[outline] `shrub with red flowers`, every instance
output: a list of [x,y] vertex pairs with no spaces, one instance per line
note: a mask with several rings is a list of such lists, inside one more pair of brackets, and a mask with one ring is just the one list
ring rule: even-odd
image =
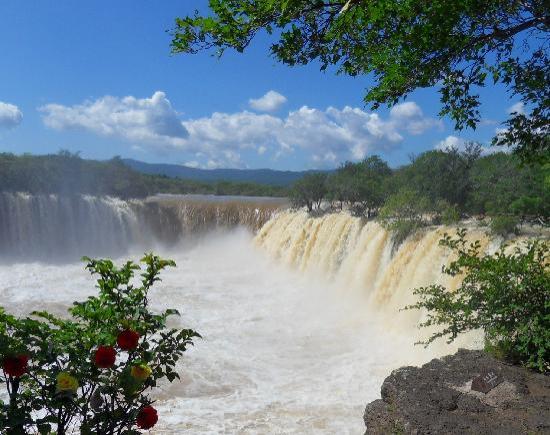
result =
[[115,364],[116,358],[116,350],[111,346],[99,346],[95,352],[94,358],[94,362],[97,367],[105,369],[111,368]]
[[120,332],[117,337],[117,344],[121,350],[134,350],[138,345],[139,340],[140,336],[139,333],[130,329],[125,330]]
[[[141,261],[145,265],[143,269],[137,264],[130,261],[117,268],[111,260],[96,260],[85,258],[88,270],[97,277],[98,296],[89,297],[85,302],[76,302],[69,310],[69,318],[59,318],[47,312],[33,312],[30,317],[18,318],[7,313],[0,307],[0,387],[5,386],[6,394],[0,392],[0,433],[13,434],[37,433],[46,434],[53,432],[60,434],[77,431],[83,434],[138,434],[153,427],[159,418],[150,393],[163,380],[171,382],[180,377],[174,368],[193,339],[200,336],[194,330],[169,328],[165,325],[169,316],[178,314],[176,310],[166,310],[160,313],[150,311],[148,294],[150,288],[158,281],[160,272],[176,263],[148,253]],[[140,277],[136,277],[136,271],[141,271]]]
[[29,356],[23,354],[19,355],[8,356],[4,357],[2,363],[2,367],[6,376],[10,377],[17,378],[21,377],[27,370]]
[[156,424],[158,420],[158,416],[157,412],[154,408],[150,406],[146,406],[139,411],[136,422],[138,427],[146,430],[152,428]]

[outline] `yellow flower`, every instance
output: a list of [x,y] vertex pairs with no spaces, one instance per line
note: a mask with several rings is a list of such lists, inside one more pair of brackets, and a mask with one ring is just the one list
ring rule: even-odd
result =
[[71,391],[75,394],[79,386],[78,380],[66,372],[60,372],[57,376],[57,384],[56,388],[58,392],[65,391]]
[[130,373],[132,377],[138,380],[143,381],[145,380],[151,375],[152,371],[150,367],[148,365],[144,364],[137,364],[133,366],[132,365],[131,371]]

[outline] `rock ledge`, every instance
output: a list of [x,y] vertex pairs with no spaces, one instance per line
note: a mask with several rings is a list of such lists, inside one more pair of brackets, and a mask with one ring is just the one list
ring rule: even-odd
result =
[[[382,398],[368,404],[365,410],[364,419],[367,429],[366,434],[514,434],[550,433],[550,377],[501,362],[482,352],[461,349],[456,354],[439,359],[435,359],[421,367],[403,367],[394,371],[385,380],[381,389]],[[489,371],[502,378],[502,382],[486,394],[471,390],[472,379]]]

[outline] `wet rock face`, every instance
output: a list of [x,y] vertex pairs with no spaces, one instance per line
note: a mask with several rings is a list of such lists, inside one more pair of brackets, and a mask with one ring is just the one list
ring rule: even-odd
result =
[[[480,351],[459,350],[455,355],[433,360],[420,368],[406,367],[395,370],[384,382],[381,389],[382,398],[367,405],[364,415],[366,434],[515,434],[550,433],[550,377],[501,362]],[[486,393],[472,390],[472,381],[479,377],[491,380],[494,376],[499,377],[499,382]]]

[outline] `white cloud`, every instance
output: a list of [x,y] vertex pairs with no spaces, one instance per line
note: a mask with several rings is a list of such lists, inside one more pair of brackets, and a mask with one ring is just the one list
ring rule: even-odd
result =
[[418,105],[414,102],[403,102],[405,103],[398,104],[392,107],[390,111],[390,115],[395,117],[404,119],[409,118],[409,119],[416,118],[423,115],[422,111]]
[[[444,139],[437,143],[434,148],[437,150],[447,152],[453,149],[455,149],[461,152],[467,151],[465,150],[469,142],[471,142],[453,135],[449,135]],[[481,153],[482,156],[504,151],[502,147],[498,147],[486,146],[482,144]]]
[[183,164],[183,166],[189,167],[192,168],[199,168],[201,166],[199,162],[195,160],[191,161],[188,161]]
[[22,112],[17,106],[12,104],[6,103],[0,101],[0,128],[13,128],[17,126],[22,122],[23,116]]
[[482,118],[479,123],[479,125],[484,126],[490,126],[498,124],[498,121],[487,118]]
[[38,109],[43,113],[43,121],[49,127],[60,130],[77,129],[84,129],[103,136],[114,136],[134,141],[180,147],[188,134],[178,116],[163,92],[158,91],[150,98],[139,99],[132,96],[120,98],[108,96],[92,101],[87,101],[82,104],[68,107],[58,104],[49,104]]
[[249,148],[254,149],[258,146],[267,144],[275,141],[275,133],[281,128],[283,121],[276,117],[265,114],[257,114],[246,111],[231,114],[215,112],[209,117],[187,120],[182,122],[189,133],[189,137],[185,142],[185,149],[202,152],[210,155],[225,149],[241,150]]
[[507,111],[508,114],[516,113],[522,115],[520,114],[525,114],[524,102],[517,102],[508,108]]
[[450,135],[436,144],[435,149],[442,151],[446,151],[452,148],[455,148],[460,149],[464,147],[466,141],[463,139],[456,136]]
[[343,160],[364,158],[367,154],[387,151],[398,147],[406,135],[418,135],[427,130],[442,125],[439,121],[425,116],[414,101],[396,105],[385,118],[378,114],[347,106],[341,109],[330,107],[324,110],[304,106],[282,117],[245,111],[230,113],[216,112],[207,117],[182,120],[162,92],[156,92],[151,98],[139,99],[132,97],[119,98],[106,97],[69,107],[56,104],[50,104],[41,108],[46,126],[60,130],[75,128],[84,129],[100,135],[121,137],[137,145],[159,150],[167,147],[191,154],[189,165],[195,164],[202,167],[239,167],[244,165],[240,153],[254,151],[259,155],[274,159],[300,151],[313,161],[328,166],[333,166]]
[[404,124],[406,131],[414,135],[422,134],[425,131],[434,127],[442,128],[443,126],[442,121],[433,118],[425,117],[420,107],[414,102],[406,102],[404,103],[398,104],[392,107],[390,111],[390,118],[394,120],[395,123],[400,124]]
[[287,102],[287,98],[281,94],[275,91],[270,90],[263,96],[257,99],[250,99],[249,104],[252,109],[259,111],[268,112],[272,112],[278,109]]

